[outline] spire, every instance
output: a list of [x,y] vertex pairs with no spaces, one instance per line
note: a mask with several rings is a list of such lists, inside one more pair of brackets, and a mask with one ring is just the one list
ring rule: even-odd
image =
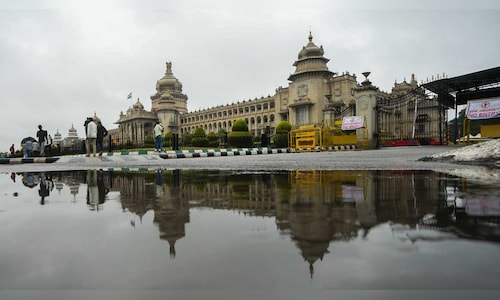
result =
[[172,74],[172,70],[171,66],[172,68],[172,63],[170,62],[166,62],[166,74],[172,75],[173,73]]
[[313,36],[312,37],[312,32],[310,31],[308,39],[309,39],[309,42],[312,42]]

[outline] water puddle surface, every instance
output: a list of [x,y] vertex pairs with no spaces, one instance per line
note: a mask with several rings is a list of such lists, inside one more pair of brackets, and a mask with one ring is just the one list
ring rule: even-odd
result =
[[250,289],[455,289],[497,289],[500,275],[500,187],[429,171],[313,171],[249,172],[199,170],[161,170],[113,171],[90,170],[86,171],[31,173],[0,173],[0,289],[84,290],[91,289],[161,289],[165,290]]

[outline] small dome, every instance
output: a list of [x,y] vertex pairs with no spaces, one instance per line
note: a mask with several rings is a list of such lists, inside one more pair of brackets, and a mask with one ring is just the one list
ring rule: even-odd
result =
[[322,46],[319,47],[315,45],[312,41],[313,37],[310,31],[309,38],[308,36],[309,41],[307,45],[303,47],[301,51],[299,52],[298,57],[299,60],[304,58],[311,57],[323,56],[324,55],[324,51]]
[[133,105],[133,109],[136,110],[144,110],[144,107],[140,101],[138,97],[137,100],[137,102]]

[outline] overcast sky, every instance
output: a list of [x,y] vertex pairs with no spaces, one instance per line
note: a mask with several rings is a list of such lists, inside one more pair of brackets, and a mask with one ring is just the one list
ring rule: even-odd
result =
[[1,87],[0,136],[0,151],[7,151],[13,142],[17,148],[22,137],[36,135],[37,125],[42,124],[52,135],[58,130],[65,137],[73,123],[80,137],[84,137],[83,124],[86,117],[97,114],[108,129],[115,128],[120,112],[125,112],[133,102],[125,97],[132,91],[134,103],[138,97],[148,111],[151,107],[150,96],[154,94],[156,81],[165,75],[165,62],[171,61],[173,73],[183,84],[183,91],[188,97],[188,107],[190,111],[274,94],[276,87],[288,85],[287,77],[295,71],[293,65],[311,30],[315,45],[322,45],[331,71],[341,73],[346,71],[356,74],[360,83],[363,79],[362,72],[371,71],[370,80],[382,90],[389,92],[395,81],[409,80],[413,72],[419,81],[444,73],[451,77],[500,66],[500,5],[492,1],[463,1],[421,1],[409,4],[404,1],[356,1],[355,5],[330,0],[282,1],[153,1],[73,1],[12,1],[0,1],[0,83]]

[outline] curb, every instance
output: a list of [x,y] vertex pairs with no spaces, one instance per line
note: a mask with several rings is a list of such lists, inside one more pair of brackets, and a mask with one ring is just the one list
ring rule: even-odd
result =
[[60,157],[35,157],[31,158],[4,158],[0,159],[0,164],[12,164],[31,163],[52,163],[60,159],[58,158]]
[[290,153],[289,149],[279,149],[257,148],[239,148],[237,149],[211,149],[203,150],[173,151],[169,151],[165,153],[160,153],[159,156],[164,159],[186,158],[209,157],[239,156],[252,155],[272,154],[285,153]]
[[[213,149],[187,150],[172,150],[160,153],[153,151],[133,151],[111,152],[103,153],[102,157],[112,157],[133,156],[156,155],[163,159],[184,158],[209,157],[241,156],[250,155],[274,154],[283,153],[290,153],[290,149],[252,148],[233,148],[222,149],[217,148]],[[32,157],[30,158],[0,158],[0,164],[11,164],[34,163],[53,163],[59,160],[61,157]],[[63,156],[62,157],[81,157],[85,158],[85,154],[79,154],[81,155]]]

